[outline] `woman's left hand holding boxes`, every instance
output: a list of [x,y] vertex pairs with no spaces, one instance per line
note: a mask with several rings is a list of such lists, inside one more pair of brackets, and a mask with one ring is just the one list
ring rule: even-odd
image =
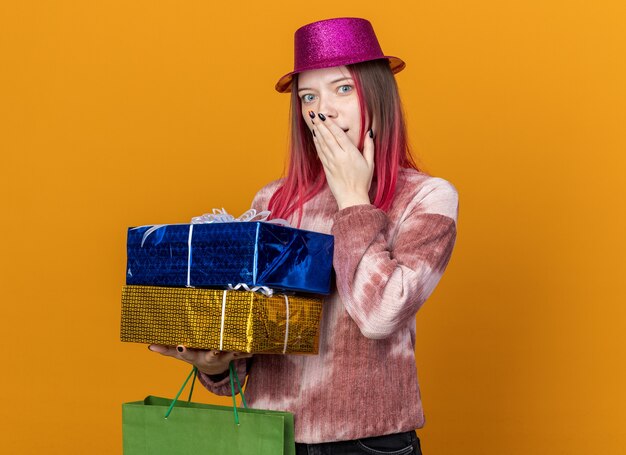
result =
[[228,370],[230,362],[237,359],[251,358],[254,354],[226,351],[196,349],[189,349],[181,345],[175,347],[152,344],[148,346],[149,350],[184,361],[194,366],[201,372],[211,376],[220,375]]

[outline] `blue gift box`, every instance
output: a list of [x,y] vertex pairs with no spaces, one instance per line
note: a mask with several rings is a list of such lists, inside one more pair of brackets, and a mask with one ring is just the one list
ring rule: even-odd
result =
[[334,241],[333,236],[264,222],[227,222],[225,223],[164,225],[154,229],[144,240],[144,235],[152,226],[129,228],[127,243],[127,285],[149,285],[179,287],[187,286],[202,287],[222,287],[244,283],[250,286],[267,286],[273,289],[329,295]]

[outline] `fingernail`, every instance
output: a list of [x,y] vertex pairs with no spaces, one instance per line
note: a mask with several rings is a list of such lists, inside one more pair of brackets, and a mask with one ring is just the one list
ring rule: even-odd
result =
[[319,113],[318,116],[322,121],[325,121],[326,119],[327,118],[323,115],[325,114]]
[[315,114],[311,109],[309,112],[308,110],[308,113],[311,119],[314,119],[316,115]]
[[184,352],[184,348],[181,346],[177,346],[177,351],[181,353]]
[[373,136],[373,132],[371,128],[370,127],[369,134],[370,138],[371,138],[375,137]]
[[152,345],[148,345],[148,349],[151,351],[153,351],[152,347],[150,346]]

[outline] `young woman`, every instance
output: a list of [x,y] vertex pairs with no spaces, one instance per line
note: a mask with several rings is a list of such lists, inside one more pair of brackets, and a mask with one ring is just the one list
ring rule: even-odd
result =
[[256,194],[251,208],[272,211],[272,217],[288,219],[294,227],[335,235],[334,265],[336,286],[325,302],[320,331],[319,355],[252,355],[237,353],[151,346],[153,350],[197,365],[201,383],[215,394],[229,395],[228,364],[233,359],[241,381],[248,375],[246,398],[252,408],[284,410],[294,413],[298,454],[421,454],[420,443],[414,430],[425,425],[414,357],[416,312],[431,294],[447,266],[455,241],[459,199],[453,184],[421,172],[411,159],[401,104],[394,75],[405,67],[401,59],[383,54],[370,23],[362,18],[341,18],[309,23],[295,33],[295,68],[276,83],[278,92],[291,92],[291,128],[290,163],[286,177],[269,183]]

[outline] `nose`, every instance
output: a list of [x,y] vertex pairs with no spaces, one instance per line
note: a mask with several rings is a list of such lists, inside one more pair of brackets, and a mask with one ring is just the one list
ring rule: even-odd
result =
[[338,112],[334,103],[331,96],[325,96],[321,95],[318,107],[318,112],[323,114],[328,117],[337,118]]

